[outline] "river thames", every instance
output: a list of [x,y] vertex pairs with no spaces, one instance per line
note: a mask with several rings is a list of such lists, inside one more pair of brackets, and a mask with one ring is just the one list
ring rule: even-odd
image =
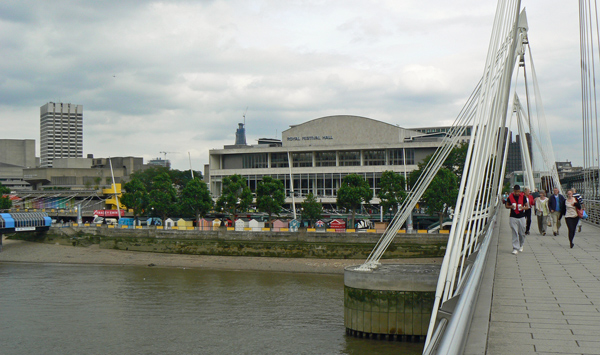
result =
[[0,263],[0,354],[368,354],[422,354],[422,344],[357,339],[347,336],[343,324],[343,275],[306,274],[124,266]]

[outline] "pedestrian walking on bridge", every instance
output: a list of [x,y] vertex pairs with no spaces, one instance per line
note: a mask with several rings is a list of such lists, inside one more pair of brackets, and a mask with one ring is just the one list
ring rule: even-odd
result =
[[565,199],[563,195],[559,193],[559,189],[555,187],[554,189],[554,193],[549,199],[548,205],[552,219],[553,229],[554,236],[559,235],[559,231],[561,224],[561,219],[565,212]]
[[545,190],[539,191],[540,196],[535,199],[535,212],[537,217],[539,233],[542,235],[546,235],[546,231],[548,224],[548,218],[550,213],[549,211],[548,204],[549,200],[546,196]]
[[520,185],[514,185],[513,192],[508,197],[505,207],[510,210],[510,226],[512,233],[512,241],[513,249],[512,254],[516,255],[519,252],[523,252],[523,250],[525,239],[525,230],[526,226],[525,215],[525,211],[530,209],[529,201],[520,190]]
[[528,235],[530,234],[530,230],[532,218],[532,209],[534,209],[534,197],[530,194],[530,190],[529,188],[525,188],[524,190],[524,194],[528,201],[528,203],[530,207],[530,209],[525,210],[526,226],[525,234]]
[[565,212],[565,219],[568,229],[568,236],[570,244],[570,248],[573,248],[574,244],[574,237],[579,219],[577,209],[581,209],[581,205],[577,199],[573,195],[573,191],[568,189],[567,194],[567,198],[565,202],[566,207]]
[[[583,203],[583,197],[577,192],[576,188],[572,188],[573,193],[573,197],[579,202],[580,206],[580,208],[584,208]],[[577,231],[580,232],[581,232],[582,225],[582,221],[581,217],[578,221],[577,227]]]

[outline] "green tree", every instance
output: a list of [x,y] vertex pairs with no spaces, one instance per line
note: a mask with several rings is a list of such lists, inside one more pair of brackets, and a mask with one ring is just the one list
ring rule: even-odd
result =
[[213,201],[209,190],[205,182],[196,176],[193,180],[188,181],[181,193],[179,206],[180,204],[182,211],[193,214],[194,218],[198,220],[213,208]]
[[401,175],[392,171],[384,171],[381,177],[379,186],[380,188],[378,195],[381,201],[380,203],[386,213],[392,207],[392,214],[397,213],[398,205],[402,203],[406,197],[405,184],[404,176]]
[[269,176],[264,176],[262,180],[258,183],[256,191],[256,203],[259,211],[267,213],[269,226],[273,224],[271,218],[273,214],[279,215],[281,211],[282,207],[285,202],[285,189],[282,181],[273,178]]
[[240,175],[236,174],[226,177],[224,177],[222,181],[222,191],[221,195],[217,200],[216,204],[218,208],[229,213],[232,220],[236,219],[238,211],[246,211],[253,199],[252,194],[247,185],[246,179]]
[[[190,169],[182,171],[174,169],[168,170],[168,172],[171,179],[177,190],[182,191],[192,179]],[[202,174],[198,171],[194,171],[194,179],[202,180]]]
[[9,188],[5,186],[0,184],[0,210],[4,210],[9,209],[12,207],[12,201],[11,201],[9,196],[10,192],[11,192]]
[[164,174],[169,174],[169,169],[159,166],[155,166],[147,169],[141,170],[131,174],[131,179],[137,178],[139,180],[143,183],[147,192],[151,191],[153,183],[157,176]]
[[351,228],[354,228],[355,216],[356,209],[361,206],[362,203],[367,203],[372,199],[373,195],[372,191],[367,182],[364,178],[356,174],[351,174],[344,177],[344,178],[340,187],[337,192],[337,205],[343,208],[349,209],[352,211]]
[[171,213],[174,209],[177,201],[177,193],[169,176],[165,171],[154,178],[148,197],[148,208],[153,209],[154,213],[161,218],[164,224],[167,214]]
[[458,193],[458,178],[453,172],[446,168],[441,168],[438,172],[423,195],[422,199],[426,206],[427,213],[430,215],[437,215],[439,218],[440,228],[442,224],[444,216],[448,215],[448,208],[455,205]]
[[302,219],[308,219],[312,227],[316,220],[320,219],[322,214],[322,206],[317,200],[311,191],[307,196],[302,205],[303,212],[302,213]]
[[[453,148],[444,162],[441,166],[447,169],[454,173],[457,177],[459,182],[461,181],[468,148],[468,143],[461,143]],[[418,163],[418,169],[414,170],[409,174],[408,181],[410,186],[414,187],[423,170],[427,165],[431,159],[433,155],[427,155],[422,162]]]
[[457,176],[459,183],[461,181],[467,154],[468,148],[468,143],[462,143],[454,147],[444,162],[443,166],[452,172]]
[[137,178],[133,178],[123,186],[125,191],[119,201],[128,208],[133,210],[134,217],[137,223],[139,215],[143,212],[146,207],[148,200],[148,194],[145,186],[142,181]]

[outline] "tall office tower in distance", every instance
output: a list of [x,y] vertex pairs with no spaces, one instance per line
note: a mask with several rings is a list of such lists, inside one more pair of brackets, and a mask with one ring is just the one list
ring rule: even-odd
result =
[[52,167],[54,158],[79,158],[83,157],[83,106],[67,103],[58,103],[50,102],[40,107],[40,143],[41,167]]

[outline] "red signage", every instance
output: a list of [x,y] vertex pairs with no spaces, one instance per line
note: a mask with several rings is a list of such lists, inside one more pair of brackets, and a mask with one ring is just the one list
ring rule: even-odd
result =
[[[118,211],[116,210],[94,210],[94,215],[96,215],[100,217],[117,217],[118,215]],[[123,217],[124,217],[125,213],[124,210],[120,210],[120,216]]]
[[346,228],[346,223],[344,220],[338,219],[336,219],[330,222],[330,228],[337,230],[345,230]]

